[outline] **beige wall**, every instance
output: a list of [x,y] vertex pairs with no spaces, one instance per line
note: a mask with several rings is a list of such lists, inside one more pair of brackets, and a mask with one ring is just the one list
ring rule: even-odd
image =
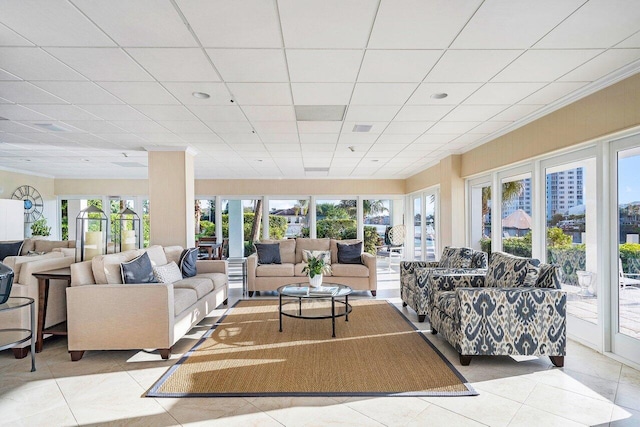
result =
[[[465,200],[464,196],[465,192],[464,181],[460,174],[461,168],[461,155],[450,156],[440,161],[440,212],[439,219],[440,241],[440,246],[463,246],[466,240],[464,222],[465,224]],[[462,227],[455,225],[462,224]]]
[[149,187],[148,180],[143,179],[55,179],[55,194],[59,196],[70,195],[86,196],[107,195],[130,196],[145,196],[149,194]]
[[45,200],[55,199],[54,182],[53,178],[31,175],[10,171],[0,170],[0,198],[10,199],[13,193],[19,186],[26,185],[34,187],[42,196]]
[[310,180],[305,179],[289,180],[268,179],[262,180],[256,179],[254,180],[196,180],[195,187],[195,195],[352,195],[386,195],[405,194],[405,180],[338,180],[330,179],[322,180],[318,179]]
[[407,194],[424,189],[434,186],[439,184],[441,179],[440,172],[440,164],[437,164],[421,172],[406,179],[405,189]]

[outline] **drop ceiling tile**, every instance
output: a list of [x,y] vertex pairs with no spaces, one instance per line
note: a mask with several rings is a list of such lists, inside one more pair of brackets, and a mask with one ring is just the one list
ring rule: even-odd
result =
[[298,135],[293,133],[259,133],[261,140],[265,143],[270,143],[285,144],[294,145],[300,142]]
[[113,42],[98,28],[75,8],[70,2],[59,0],[31,2],[20,1],[2,2],[2,22],[7,26],[37,45],[44,46],[114,46]]
[[402,108],[396,117],[395,121],[438,121],[453,109],[454,105],[449,105],[437,106],[433,105],[423,106],[416,106],[410,105]]
[[483,121],[488,120],[497,114],[509,107],[509,105],[460,105],[447,114],[441,121]]
[[125,53],[122,49],[116,48],[66,48],[52,47],[45,50],[86,77],[92,80],[105,81],[148,81],[153,80],[151,76]]
[[105,140],[96,135],[87,133],[66,133],[64,138],[71,141],[82,144],[95,144],[96,147],[100,147],[101,145],[105,144]]
[[427,144],[436,145],[440,146],[449,142],[453,140],[459,136],[459,133],[449,134],[430,134],[428,133],[421,136],[414,141],[414,143],[419,144]]
[[342,121],[320,121],[316,122],[304,121],[297,121],[299,133],[339,133],[341,129],[342,125]]
[[489,80],[520,55],[523,52],[519,50],[448,50],[428,75],[425,80],[427,82],[484,82]]
[[199,118],[204,121],[218,122],[231,121],[241,122],[246,121],[245,117],[239,107],[235,106],[189,106],[190,111],[194,113]]
[[0,23],[0,46],[33,46],[33,44],[6,26]]
[[294,103],[297,105],[345,105],[349,104],[354,85],[351,83],[291,83],[293,93]]
[[206,51],[224,81],[229,82],[285,82],[289,81],[284,53],[281,49],[207,49]]
[[37,86],[58,97],[70,103],[79,105],[84,104],[122,104],[122,102],[93,82],[69,82],[47,81],[32,82]]
[[234,99],[242,106],[249,105],[291,105],[292,103],[289,84],[285,83],[228,83],[229,89],[232,93]]
[[583,4],[584,0],[573,0],[560,2],[553,0],[543,0],[532,2],[528,0],[512,0],[510,1],[498,1],[484,2],[453,43],[451,47],[458,49],[525,49],[530,47],[542,37]]
[[29,105],[29,108],[33,110],[57,120],[78,120],[82,121],[87,120],[100,120],[100,118],[80,108],[73,105],[62,105],[46,104],[44,105]]
[[247,117],[251,121],[287,121],[291,120],[295,121],[295,114],[292,106],[243,106],[242,109]]
[[339,136],[338,142],[343,145],[345,144],[349,145],[356,144],[371,144],[378,138],[379,134],[354,133],[344,133]]
[[495,82],[550,82],[569,72],[595,57],[601,50],[592,49],[586,50],[574,49],[572,50],[530,50],[526,52],[514,61],[496,76],[491,80]]
[[[214,105],[218,105],[233,106],[231,95],[223,83],[201,82],[162,82],[162,85],[182,103],[185,105],[195,105],[199,106]],[[193,92],[201,92],[210,95],[210,98],[204,99],[193,97]]]
[[[463,102],[464,104],[473,105],[497,105],[514,104],[543,87],[545,83],[487,83]],[[534,103],[532,102],[523,102],[526,103]]]
[[205,125],[201,121],[195,120],[191,120],[189,121],[160,121],[158,124],[172,132],[183,134],[182,133],[188,134],[189,133],[204,133],[212,131]]
[[181,105],[133,105],[133,107],[151,119],[158,121],[193,121],[197,118],[187,108]]
[[339,134],[335,133],[334,134],[326,133],[301,133],[299,136],[301,144],[327,144],[331,143],[335,144],[338,140]]
[[558,79],[558,81],[594,81],[624,66],[640,59],[640,49],[610,49],[581,66]]
[[295,121],[277,121],[261,122],[255,121],[257,122],[252,122],[254,129],[259,133],[290,133],[297,134],[298,130]]
[[454,140],[453,142],[455,143],[459,146],[467,146],[467,147],[478,141],[486,136],[486,134],[474,133],[469,133],[462,135]]
[[320,2],[308,0],[279,0],[278,5],[282,30],[286,48],[362,48],[366,47],[371,27],[376,16],[378,2],[370,0],[355,0],[348,2],[337,0],[327,0]]
[[488,134],[495,132],[511,124],[513,122],[503,121],[487,121],[472,129],[469,133],[473,133]]
[[410,0],[396,0],[388,2],[381,2],[376,18],[368,47],[380,49],[388,48],[407,49],[442,49],[447,48],[474,13],[482,2],[480,0],[466,1]]
[[556,83],[552,83],[544,87],[519,102],[522,104],[548,104],[570,93],[571,93],[584,86],[587,83],[581,82],[558,82]]
[[105,120],[130,120],[143,121],[148,119],[138,111],[127,105],[86,105],[81,108]]
[[121,120],[115,120],[111,123],[129,132],[136,133],[168,133],[169,131],[155,122],[150,120]]
[[[193,82],[207,81],[211,82],[220,81],[219,77],[211,65],[207,57],[201,49],[197,48],[130,48],[125,50],[158,81]],[[97,80],[110,80],[108,79],[94,79]]]
[[24,106],[13,104],[0,104],[0,117],[10,120],[44,120],[51,119],[51,117],[36,111],[36,110],[24,107]]
[[335,149],[335,144],[325,144],[317,143],[312,145],[302,145],[301,150],[303,154],[316,153],[332,153]]
[[98,134],[117,133],[124,133],[125,131],[121,128],[114,125],[109,122],[102,120],[90,120],[86,121],[70,120],[65,120],[64,123],[86,132]]
[[146,141],[151,143],[160,144],[171,144],[184,145],[186,142],[180,137],[174,133],[170,133],[166,131],[162,133],[144,133],[146,132],[137,133],[138,136],[142,138]]
[[349,106],[345,119],[349,121],[389,121],[393,119],[399,110],[400,106],[355,106]]
[[640,8],[637,2],[624,0],[593,0],[586,3],[538,42],[534,47],[539,48],[564,49],[571,48],[607,48],[616,44],[638,31],[638,22],[640,22]]
[[506,109],[498,114],[492,117],[491,119],[497,121],[516,121],[521,119],[539,109],[543,106],[541,105],[526,105],[523,104],[519,105],[515,105],[511,107]]
[[362,50],[319,50],[307,49],[303,50],[287,49],[286,53],[289,70],[290,78],[292,82],[355,82],[363,55]]
[[427,133],[434,134],[462,134],[478,126],[482,122],[476,121],[470,121],[468,122],[438,122],[427,131]]
[[635,34],[622,41],[622,42],[616,45],[616,48],[640,48],[640,31]]
[[21,80],[20,78],[15,75],[0,69],[0,80]]
[[[265,143],[265,146],[268,151],[272,153],[287,153],[286,156],[290,153],[300,152],[300,146],[296,144],[278,143]],[[281,162],[278,159],[275,160],[279,163]]]
[[159,2],[155,0],[138,0],[134,2],[127,0],[113,0],[106,2],[87,0],[77,0],[73,3],[114,40],[121,46],[158,47],[184,47],[197,46],[196,42],[171,3],[167,1]]
[[4,98],[14,103],[27,104],[59,104],[64,101],[48,93],[36,86],[30,83],[22,81],[0,81],[0,92]]
[[128,104],[145,104],[149,105],[158,104],[178,104],[178,102],[166,89],[156,82],[98,82],[99,85],[123,101]]
[[126,143],[145,144],[146,140],[139,136],[131,133],[108,133],[110,134],[105,134],[101,137],[106,141],[110,143]]
[[252,133],[253,129],[250,123],[246,121],[234,121],[218,122],[208,121],[204,123],[215,132],[220,133]]
[[[341,131],[344,134],[350,134],[352,133],[359,134],[363,133],[368,134],[379,134],[383,132],[387,126],[388,126],[389,122],[373,122],[369,121],[365,122],[361,121],[355,122],[356,121],[348,122],[350,121],[345,121]],[[357,132],[354,127],[358,125],[368,125],[373,127],[367,132]]]
[[177,135],[186,142],[191,143],[205,143],[210,144],[217,143],[221,143],[222,139],[215,134],[210,132],[208,133],[204,133],[194,134],[196,133],[183,134],[181,133]]
[[352,97],[351,104],[356,105],[403,105],[417,87],[417,83],[357,83]]
[[384,132],[386,134],[420,134],[424,132],[436,122],[420,121],[410,122],[395,120],[391,122]]
[[[218,135],[226,142],[231,146],[237,151],[238,149],[237,145],[252,144],[255,150],[261,149],[258,147],[264,148],[257,134],[249,133],[219,133]],[[241,149],[248,150],[250,149],[246,147]]]
[[377,139],[376,144],[395,145],[401,145],[410,143],[414,141],[420,134],[390,134],[384,133]]
[[277,12],[275,2],[259,0],[245,0],[241,2],[231,2],[224,0],[177,0],[178,6],[187,19],[203,46],[208,47],[254,47],[258,48],[281,47],[282,41]]
[[422,81],[428,72],[435,64],[442,54],[442,50],[368,50],[365,54],[361,69],[358,78],[358,82],[418,82]]
[[[407,102],[408,105],[456,105],[460,103],[483,85],[480,83],[421,83]],[[447,97],[440,99],[432,98],[432,94],[440,94],[446,93]]]
[[0,56],[2,59],[1,68],[25,80],[87,80],[85,78],[40,48],[34,47],[0,47]]

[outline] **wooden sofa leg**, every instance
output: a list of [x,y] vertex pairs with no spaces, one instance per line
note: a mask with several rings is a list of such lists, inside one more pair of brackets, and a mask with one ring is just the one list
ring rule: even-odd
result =
[[418,315],[418,321],[421,323],[425,321],[426,315],[424,314],[420,314],[422,315]]
[[162,358],[162,359],[166,360],[169,359],[171,353],[171,349],[169,348],[165,348],[167,349],[158,349],[159,352]]
[[431,332],[431,334],[435,335],[437,334],[437,330],[436,329],[432,327]]
[[248,293],[249,297],[253,297],[254,293],[254,291],[248,291]]
[[377,291],[375,290],[371,290],[371,293],[373,297],[376,297]]
[[17,348],[14,347],[12,350],[13,350],[14,357],[17,359],[21,359],[26,357],[28,355],[29,351],[29,347]]
[[402,303],[402,307],[407,307],[407,303],[403,301]]
[[228,305],[228,298],[223,301],[223,305],[226,306]]
[[78,361],[83,357],[84,353],[84,351],[69,351],[71,359],[74,362]]
[[564,356],[549,356],[550,359],[553,365],[557,367],[563,367],[564,365]]
[[471,361],[471,357],[472,356],[459,354],[459,356],[460,364],[463,366],[469,366],[469,365]]

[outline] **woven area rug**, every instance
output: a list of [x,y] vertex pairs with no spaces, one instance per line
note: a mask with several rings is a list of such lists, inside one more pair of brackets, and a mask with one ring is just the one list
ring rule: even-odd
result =
[[[314,320],[283,318],[283,332],[279,332],[278,302],[273,300],[242,300],[229,310],[203,338],[158,380],[145,396],[152,397],[344,396],[460,396],[477,394],[461,375],[419,331],[391,304],[385,301],[361,300],[350,301],[354,309],[346,322],[344,317],[336,318],[336,338],[331,338],[331,319]],[[303,304],[304,313],[327,311],[329,302]]]

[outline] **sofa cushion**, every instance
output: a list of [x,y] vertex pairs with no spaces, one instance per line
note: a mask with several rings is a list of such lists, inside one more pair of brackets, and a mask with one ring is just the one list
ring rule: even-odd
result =
[[257,266],[256,271],[256,277],[294,277],[294,264],[286,264],[261,264]]
[[6,242],[0,243],[0,261],[9,256],[20,256],[24,241],[18,241],[16,242]]
[[178,315],[195,303],[196,303],[198,299],[196,291],[192,289],[188,288],[174,288],[174,316]]
[[123,283],[127,284],[150,283],[157,283],[149,257],[147,253],[145,253],[132,260],[127,262],[121,263],[121,274]]
[[296,238],[295,259],[295,263],[301,263],[303,259],[302,256],[302,251],[306,249],[311,251],[318,250],[330,250],[330,239],[328,238],[313,239],[309,238]]
[[159,266],[153,266],[153,272],[158,282],[163,283],[173,283],[183,279],[182,274],[177,264],[173,261],[165,265]]
[[531,280],[531,275],[535,274],[528,267],[539,265],[539,260],[535,259],[519,257],[509,254],[501,252],[492,252],[486,276],[485,283],[486,287],[519,287],[524,285],[528,274],[530,275],[528,280]]
[[261,240],[260,244],[261,243],[267,243],[269,244],[278,243],[280,252],[281,263],[295,263],[296,243],[296,239],[267,240]]
[[332,276],[337,277],[369,277],[369,269],[365,266],[361,264],[345,264],[337,263],[332,265]]
[[211,292],[215,288],[211,280],[207,278],[203,277],[191,277],[180,280],[173,283],[174,289],[191,289],[195,291],[198,299],[199,299]]
[[337,243],[337,259],[338,263],[343,264],[361,264],[362,262],[361,257],[362,253],[363,243],[358,241],[358,243],[348,244]]
[[27,255],[29,251],[35,251],[35,245],[36,239],[33,239],[29,238],[24,240],[24,242],[20,255]]
[[73,248],[54,248],[53,247],[52,252],[57,252],[63,254],[63,256],[68,257],[75,257],[76,253],[76,251],[75,247]]
[[122,284],[122,277],[120,264],[131,260],[142,254],[142,251],[138,250],[132,250],[113,254],[101,255],[96,256],[91,260],[94,277],[97,284]]
[[435,293],[434,304],[439,310],[454,320],[458,320],[459,316],[459,311],[457,308],[456,300],[455,291],[444,291]]
[[472,261],[474,250],[470,248],[462,247],[445,247],[441,258],[438,266],[442,268],[470,268],[472,264]]
[[223,273],[201,273],[196,276],[196,278],[205,278],[209,279],[212,283],[214,289],[219,289],[227,284],[227,275]]
[[169,263],[164,250],[162,246],[158,245],[153,245],[143,250],[148,254],[148,255],[152,265],[156,266],[165,265]]
[[69,248],[69,241],[55,241],[43,240],[37,239],[39,240],[35,240],[35,246],[34,250],[37,252],[51,252],[55,248]]
[[279,243],[254,243],[258,257],[258,264],[281,264],[282,260],[281,262]]
[[197,273],[196,264],[198,257],[198,248],[192,248],[184,249],[182,253],[178,264],[184,278],[191,277],[195,276]]
[[173,246],[168,246],[164,247],[164,250],[166,258],[166,263],[174,262],[177,264],[179,264],[180,257],[183,251],[183,247],[181,246],[175,245]]
[[338,263],[338,246],[337,248],[338,243],[345,244],[354,244],[362,241],[358,239],[349,239],[341,240],[331,239],[330,241],[330,245],[331,259],[332,263]]

